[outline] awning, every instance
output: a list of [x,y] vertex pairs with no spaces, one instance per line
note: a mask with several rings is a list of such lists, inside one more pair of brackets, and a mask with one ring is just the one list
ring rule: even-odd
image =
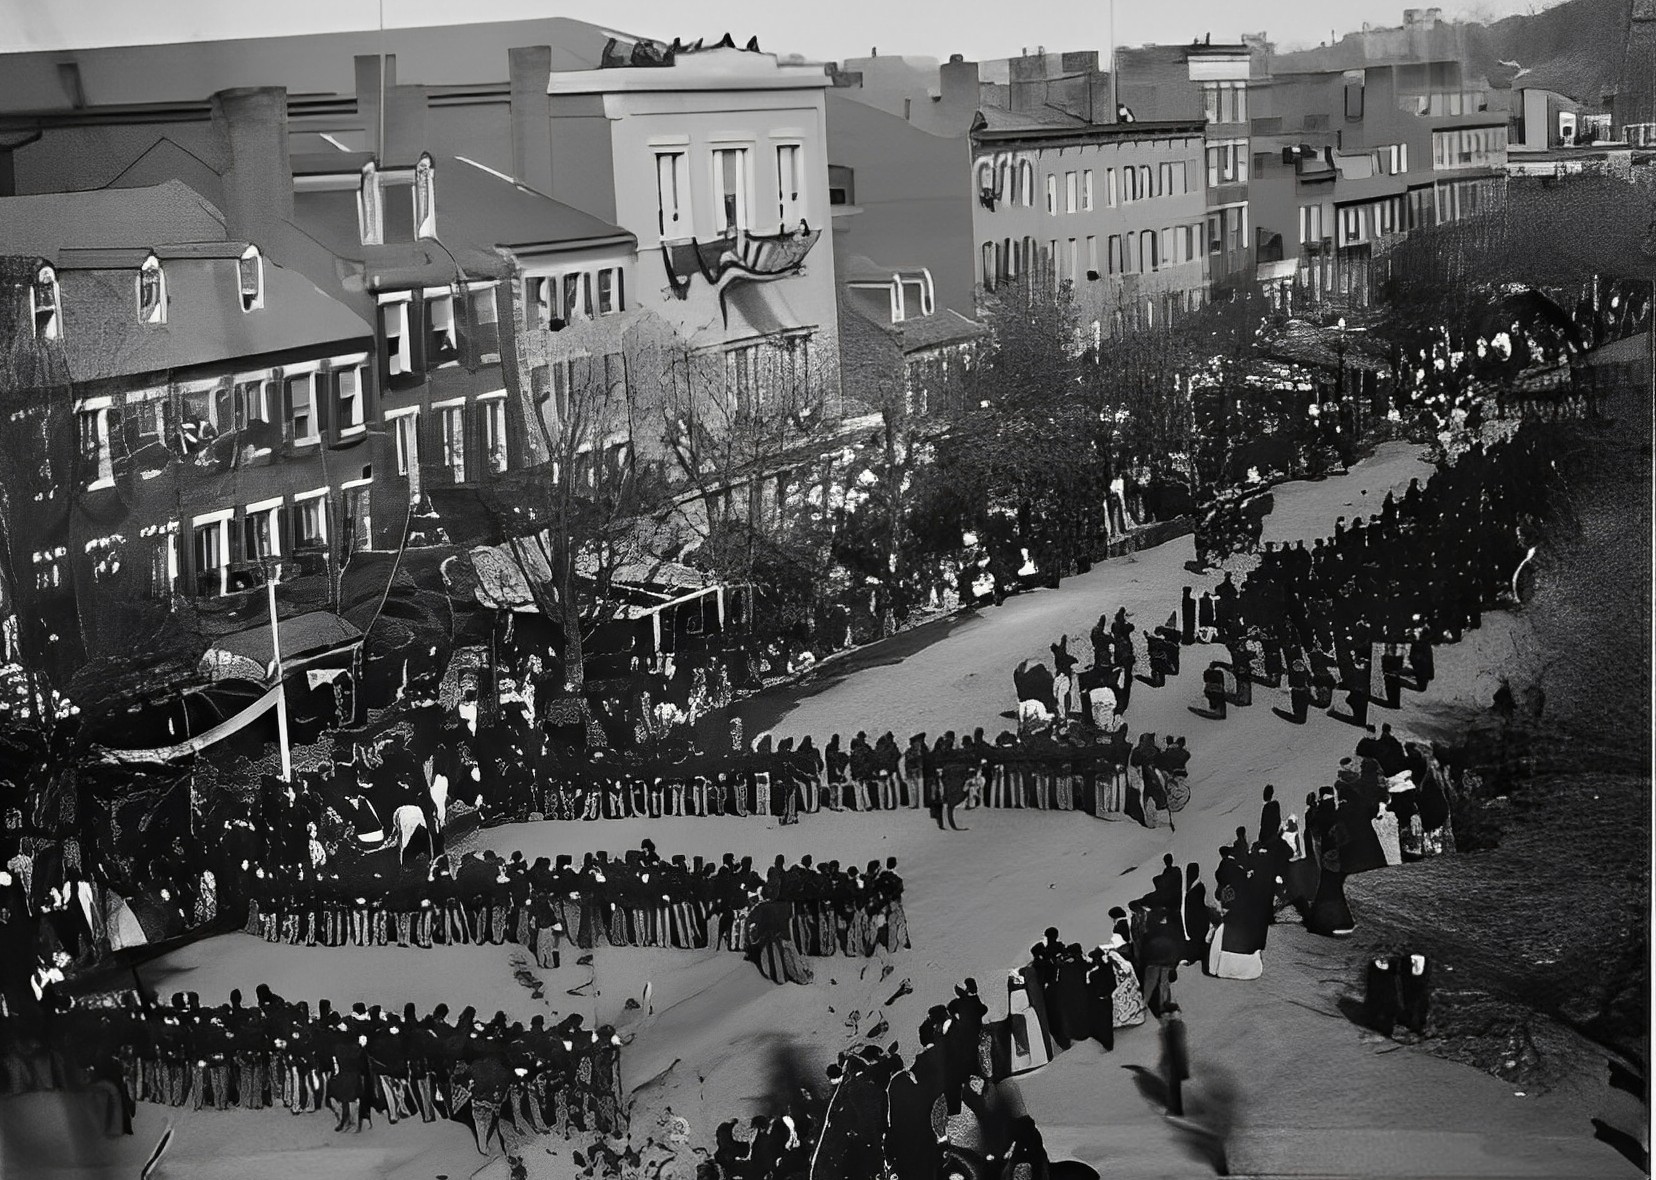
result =
[[[346,620],[330,612],[315,611],[278,621],[283,665],[301,666],[315,659],[362,643],[362,633]],[[219,637],[199,661],[198,671],[210,680],[237,678],[265,684],[269,679],[267,670],[274,656],[270,624],[263,624]]]

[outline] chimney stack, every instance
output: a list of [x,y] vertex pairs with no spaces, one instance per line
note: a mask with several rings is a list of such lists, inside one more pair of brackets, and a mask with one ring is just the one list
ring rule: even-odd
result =
[[270,238],[269,226],[293,217],[293,187],[289,156],[286,89],[277,87],[223,90],[211,99],[212,121],[229,146],[229,165],[224,177],[226,227],[233,238],[256,242]]
[[509,51],[510,75],[511,168],[514,179],[520,184],[548,196],[552,194],[552,167],[550,102],[547,91],[551,61],[550,46],[515,47]]

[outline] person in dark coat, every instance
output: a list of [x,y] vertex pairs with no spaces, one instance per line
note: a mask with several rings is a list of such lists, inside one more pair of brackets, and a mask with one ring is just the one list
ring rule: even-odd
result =
[[1281,829],[1281,805],[1274,797],[1274,785],[1265,785],[1263,792],[1263,802],[1260,816],[1258,841],[1272,847],[1279,841]]
[[1188,1045],[1185,1026],[1179,1014],[1180,1010],[1176,1003],[1168,1003],[1162,1013],[1162,1072],[1167,1085],[1167,1113],[1175,1117],[1183,1117],[1182,1085],[1190,1076]]
[[1212,917],[1208,908],[1206,885],[1200,878],[1200,865],[1191,862],[1186,868],[1183,910],[1186,941],[1185,962],[1202,963],[1206,958],[1208,937],[1211,929]]
[[967,783],[974,769],[973,764],[957,756],[944,762],[939,771],[942,790],[934,813],[939,829],[943,830],[946,822],[949,829],[956,831],[967,831],[955,823],[955,810],[967,799]]
[[1114,1049],[1114,998],[1116,978],[1114,965],[1104,947],[1096,947],[1088,954],[1085,978],[1089,1006],[1090,1034],[1107,1052]]
[[1399,982],[1401,1021],[1415,1035],[1425,1036],[1430,1013],[1431,963],[1426,954],[1412,953],[1407,955],[1402,964]]

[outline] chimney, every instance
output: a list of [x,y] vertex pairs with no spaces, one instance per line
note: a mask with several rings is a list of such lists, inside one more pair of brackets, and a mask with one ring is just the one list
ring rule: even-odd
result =
[[388,87],[386,92],[383,118],[385,140],[384,163],[397,166],[412,165],[429,147],[427,129],[427,98],[424,86],[409,85]]
[[287,117],[287,91],[282,87],[225,90],[214,95],[211,102],[213,124],[228,145],[229,166],[223,179],[227,228],[232,237],[257,242],[269,238],[269,229],[274,223],[291,219],[293,212],[293,188],[289,157]]
[[547,87],[550,73],[551,53],[549,45],[513,48],[509,51],[510,75],[511,169],[513,177],[518,183],[546,195],[552,192],[551,119]]
[[980,106],[979,63],[963,60],[960,55],[953,55],[949,62],[940,67],[939,84],[941,102],[947,108],[974,110]]
[[354,61],[357,114],[364,128],[368,150],[383,162],[385,154],[382,138],[382,90],[393,84],[394,74],[394,58],[384,59],[376,55],[356,55]]

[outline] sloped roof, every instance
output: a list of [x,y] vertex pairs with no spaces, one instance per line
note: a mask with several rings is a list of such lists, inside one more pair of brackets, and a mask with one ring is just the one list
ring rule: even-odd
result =
[[847,297],[840,300],[841,312],[848,310],[875,327],[889,337],[903,353],[909,354],[950,344],[963,343],[985,336],[988,330],[985,326],[951,309],[940,309],[928,316],[912,316],[897,324],[890,323],[888,313],[875,310],[864,301]]
[[[72,377],[78,381],[167,372],[301,350],[315,350],[371,340],[372,328],[360,317],[296,272],[263,260],[264,303],[261,308],[246,313],[241,308],[237,265],[232,258],[191,258],[164,263],[168,317],[164,324],[139,324],[135,304],[135,265],[112,265],[95,269],[65,269],[58,274],[63,310],[63,347]],[[122,253],[111,252],[111,263]]]
[[612,32],[587,22],[555,17],[529,20],[302,35],[52,51],[0,55],[0,111],[70,110],[73,102],[58,68],[59,63],[75,63],[88,106],[202,101],[216,91],[251,86],[283,86],[292,94],[355,94],[354,55],[396,55],[399,76],[431,86],[502,82],[509,78],[508,50],[520,46],[552,46],[551,68],[555,71],[595,69]]
[[76,193],[0,198],[0,253],[54,258],[64,248],[155,246],[191,242],[224,241],[225,225],[223,214],[204,197],[179,180],[169,180],[151,187],[110,189]]
[[[453,279],[457,262],[468,275],[499,275],[508,267],[498,248],[620,244],[632,245],[636,239],[625,230],[452,156],[435,159],[436,220],[441,243],[426,241],[389,242],[381,246],[361,245],[355,189],[296,192],[294,221],[300,229],[338,257],[364,265],[379,284],[447,283]],[[399,199],[394,189],[387,200]]]
[[1089,125],[1086,120],[1055,109],[1037,116],[990,107],[980,108],[974,127],[989,131],[1030,130],[1085,127]]

